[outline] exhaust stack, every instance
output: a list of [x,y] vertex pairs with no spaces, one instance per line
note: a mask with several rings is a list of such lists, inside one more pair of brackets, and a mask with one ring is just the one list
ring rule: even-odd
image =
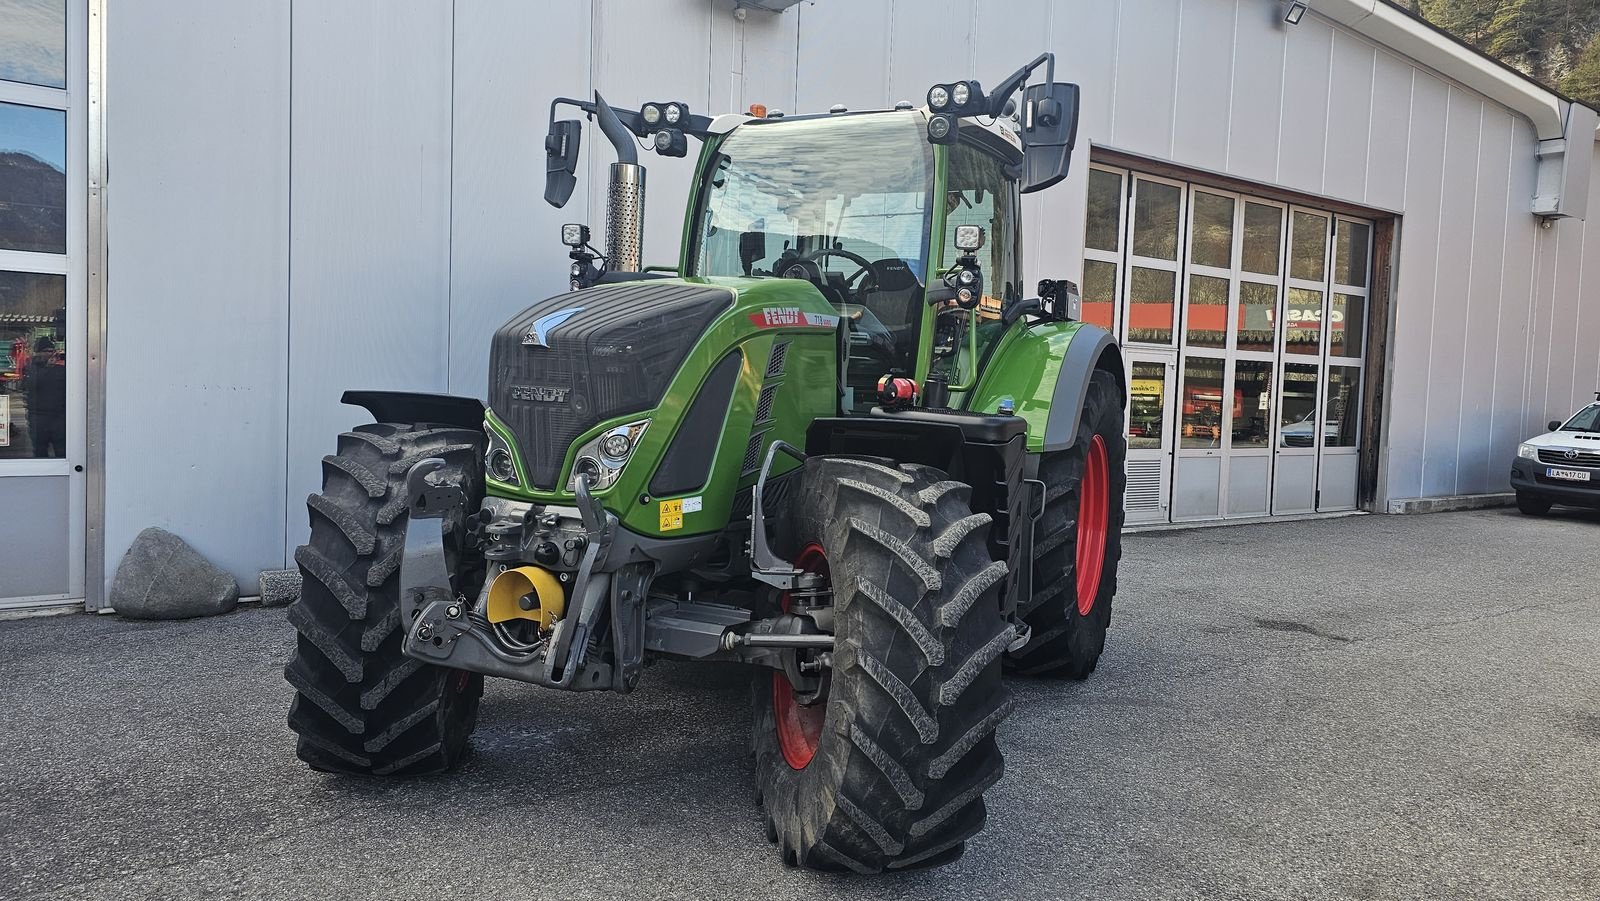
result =
[[639,164],[635,138],[597,91],[595,103],[599,127],[617,152],[618,161],[610,165],[610,175],[606,198],[606,227],[605,244],[608,267],[611,271],[638,272],[642,270],[642,238],[645,196],[645,168]]

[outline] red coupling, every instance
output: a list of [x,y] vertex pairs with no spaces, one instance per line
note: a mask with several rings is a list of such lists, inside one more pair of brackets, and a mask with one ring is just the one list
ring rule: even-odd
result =
[[886,408],[891,408],[915,405],[918,395],[918,389],[915,381],[909,378],[884,375],[878,382],[877,386],[879,403]]

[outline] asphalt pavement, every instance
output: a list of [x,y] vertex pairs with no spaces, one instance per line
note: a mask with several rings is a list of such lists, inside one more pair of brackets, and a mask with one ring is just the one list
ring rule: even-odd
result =
[[752,793],[746,678],[737,668],[658,664],[633,696],[565,694],[492,681],[480,716],[474,760],[453,776],[398,782],[318,776],[297,763],[284,718],[291,691],[280,676],[292,639],[281,611],[250,609],[208,620],[161,624],[80,615],[0,623],[0,667],[7,705],[0,719],[0,899],[745,898],[1349,898],[1594,899],[1600,891],[1600,515],[1568,513],[1542,520],[1494,510],[1424,516],[1373,516],[1129,535],[1107,654],[1087,683],[1015,681],[1020,707],[1000,731],[1008,773],[989,795],[990,823],[958,862],[936,870],[874,878],[820,875],[785,868],[765,838]]

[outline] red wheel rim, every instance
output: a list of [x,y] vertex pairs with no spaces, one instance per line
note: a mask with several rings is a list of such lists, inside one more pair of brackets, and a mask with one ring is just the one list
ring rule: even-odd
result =
[[[773,671],[773,704],[779,747],[787,763],[795,770],[804,769],[812,760],[820,744],[826,711],[826,700],[808,706],[802,705],[796,698],[791,684],[783,673]],[[825,553],[818,543],[810,543],[802,550],[793,564],[802,571],[827,576],[829,572]],[[787,612],[790,606],[790,594],[784,591],[780,601],[782,609]]]
[[1085,469],[1080,485],[1076,553],[1077,593],[1077,608],[1080,616],[1087,616],[1094,606],[1099,590],[1103,571],[1109,519],[1110,485],[1107,448],[1102,437],[1096,433],[1089,444]]

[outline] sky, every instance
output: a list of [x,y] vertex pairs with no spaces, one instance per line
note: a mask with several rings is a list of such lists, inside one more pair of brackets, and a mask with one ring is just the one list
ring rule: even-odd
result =
[[18,81],[58,88],[65,88],[65,0],[0,0],[0,80]]
[[[0,103],[0,152],[20,150],[36,157],[64,172],[66,147],[65,130],[66,124],[64,111]],[[1,7],[5,0],[0,0]]]

